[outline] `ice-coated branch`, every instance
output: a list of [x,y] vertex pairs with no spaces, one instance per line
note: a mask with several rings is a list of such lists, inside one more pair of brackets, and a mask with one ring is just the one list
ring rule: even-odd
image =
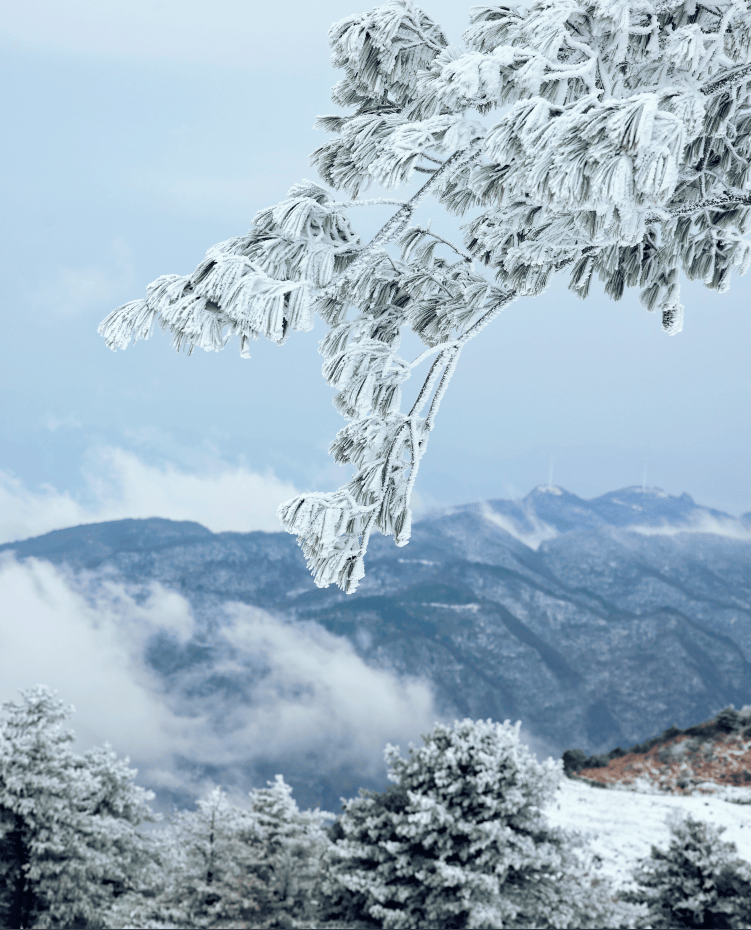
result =
[[668,216],[675,217],[689,216],[700,212],[707,209],[714,210],[722,210],[728,207],[739,206],[751,206],[751,194],[739,194],[733,194],[721,195],[692,202],[681,207],[673,209],[667,212]]
[[339,201],[333,202],[329,205],[341,210],[361,206],[388,205],[395,205],[404,206],[405,200],[385,198],[371,198],[366,200],[356,199],[348,201]]
[[426,350],[422,353],[410,363],[410,368],[415,368],[432,355],[443,351],[449,349],[457,348],[459,344],[455,339],[454,341],[441,343]]
[[[711,5],[659,0],[638,4],[576,0],[532,0],[527,4],[472,7],[464,49],[449,43],[442,30],[410,0],[386,0],[369,12],[346,18],[330,28],[332,62],[344,75],[331,93],[340,115],[319,117],[316,125],[333,136],[310,156],[327,188],[308,181],[294,186],[280,204],[257,213],[250,233],[214,247],[191,275],[159,278],[144,298],[116,309],[99,328],[111,348],[149,336],[155,321],[172,333],[176,347],[220,349],[235,335],[246,355],[249,340],[262,335],[281,343],[292,330],[310,328],[316,311],[329,328],[320,344],[324,377],[335,390],[334,405],[347,421],[328,450],[337,462],[351,468],[351,478],[335,492],[302,494],[280,507],[283,528],[296,534],[318,585],[337,584],[350,593],[362,579],[369,540],[376,529],[404,546],[410,538],[412,490],[429,437],[462,351],[513,299],[542,294],[556,274],[564,271],[575,294],[586,299],[594,279],[614,301],[634,287],[647,310],[657,312],[668,334],[682,329],[681,275],[722,292],[751,266],[751,31],[748,27],[748,0],[715,0]],[[427,225],[410,226],[416,211],[431,196],[453,216],[473,211],[459,244]],[[388,206],[396,210],[365,245],[350,225],[349,212],[358,206]],[[374,180],[390,190],[406,183],[415,170],[428,178],[410,198],[358,197]],[[430,361],[410,410],[401,411],[401,389],[423,362]],[[427,347],[411,362],[399,355],[400,339],[407,328]],[[495,121],[473,119],[497,111]]]
[[450,381],[456,369],[462,349],[467,343],[473,339],[510,303],[515,299],[516,295],[512,293],[503,295],[490,310],[489,310],[451,345],[441,356],[441,360],[445,359],[445,366],[443,374],[430,406],[425,422],[427,431],[432,430],[435,418]]
[[[390,411],[366,414],[342,430],[330,449],[338,462],[354,464],[359,468],[354,478],[332,495],[304,494],[283,504],[277,513],[286,530],[296,534],[317,584],[322,587],[335,582],[347,593],[355,591],[364,574],[364,559],[373,527],[378,526],[382,532],[394,535],[397,546],[409,542],[411,526],[411,497],[422,457],[440,405],[456,367],[463,346],[482,331],[516,296],[511,293],[493,293],[490,305],[481,316],[452,342],[433,347],[407,367],[412,368],[434,351],[438,353],[407,416]],[[334,367],[343,381],[347,380],[342,368],[349,354],[345,351],[340,357],[333,356]],[[440,380],[431,400],[427,416],[421,420],[420,413],[430,398],[440,374]],[[356,351],[369,349],[363,342],[356,342]],[[362,389],[357,387],[358,397],[363,395]]]
[[[417,416],[421,412],[431,393],[435,385],[435,382],[443,366],[446,362],[446,354],[443,350],[432,364],[409,413],[410,418]],[[452,349],[457,348],[452,345]]]
[[473,261],[473,257],[463,249],[441,236],[437,234],[428,228],[420,227],[415,227],[415,229],[425,235],[429,236],[451,248],[455,253],[471,263]]
[[449,172],[478,154],[479,144],[473,144],[468,149],[458,150],[446,160],[443,164],[419,189],[378,231],[370,242],[361,249],[353,263],[349,266],[339,279],[327,288],[325,293],[332,293],[344,283],[356,277],[373,253],[395,239],[403,231],[415,210],[438,185]]
[[702,93],[706,96],[713,96],[732,87],[751,81],[751,62],[729,71],[707,83],[700,88]]

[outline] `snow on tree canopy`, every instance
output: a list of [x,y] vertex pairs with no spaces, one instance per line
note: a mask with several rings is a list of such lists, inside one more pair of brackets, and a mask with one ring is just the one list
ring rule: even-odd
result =
[[420,747],[410,746],[408,758],[401,757],[398,747],[388,746],[385,753],[393,786],[382,793],[361,791],[360,797],[347,802],[334,830],[335,843],[326,858],[326,872],[322,887],[322,908],[346,919],[346,925],[383,927],[392,930],[416,930],[427,927],[480,928],[591,928],[625,926],[607,883],[598,880],[594,863],[574,836],[549,826],[542,809],[555,792],[561,773],[560,764],[550,759],[540,764],[520,741],[518,726],[465,719],[449,727],[438,723]]
[[[321,345],[324,378],[338,390],[333,402],[348,422],[329,448],[338,462],[354,466],[353,478],[336,492],[303,494],[279,507],[283,527],[297,536],[318,584],[354,591],[364,573],[364,556],[374,528],[406,545],[410,538],[412,489],[439,407],[463,347],[516,298],[541,294],[556,273],[566,274],[573,293],[585,298],[595,275],[614,300],[635,286],[646,309],[660,311],[664,331],[677,334],[683,326],[679,273],[722,292],[751,265],[748,233],[751,200],[751,1],[539,0],[528,7],[511,3],[473,7],[463,46],[450,44],[442,29],[410,0],[390,0],[376,9],[336,22],[329,32],[333,63],[345,73],[332,92],[341,113],[318,118],[318,126],[333,135],[310,156],[326,188],[304,180],[278,205],[259,212],[249,233],[212,247],[193,274],[163,276],[149,286],[146,297],[115,309],[98,328],[111,349],[149,336],[155,320],[172,334],[175,348],[219,350],[235,335],[243,355],[260,334],[281,344],[292,330],[310,330],[316,312],[330,328]],[[429,194],[451,214],[468,215],[462,245],[410,220]],[[393,203],[398,209],[370,241],[364,244],[349,220],[355,207]],[[357,198],[373,182],[392,190],[417,174],[426,179],[409,201]],[[423,362],[428,367],[412,407],[401,410],[401,386]],[[411,362],[398,354],[403,329],[417,333],[427,350]],[[336,200],[330,189],[343,191],[349,200]]]
[[148,803],[154,795],[133,783],[137,771],[129,768],[126,760],[118,759],[109,746],[97,747],[78,757],[69,747],[75,736],[62,727],[72,711],[48,688],[42,685],[22,691],[20,702],[4,703],[0,732],[0,925],[10,927],[105,927],[114,899],[130,890],[140,870],[148,868],[151,859],[148,841],[137,829],[140,823],[157,820]]
[[237,928],[250,927],[261,929],[312,926],[312,893],[321,857],[329,844],[323,822],[335,816],[322,811],[300,811],[281,775],[267,788],[250,791],[250,810],[235,806],[218,786],[197,802],[197,809],[176,811],[169,819],[166,830],[155,836],[159,868],[150,885],[119,901],[111,927]]

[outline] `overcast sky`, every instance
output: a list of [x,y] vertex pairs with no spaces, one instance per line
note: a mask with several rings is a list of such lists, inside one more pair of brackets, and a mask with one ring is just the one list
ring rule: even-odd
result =
[[[9,540],[71,523],[125,516],[195,517],[214,529],[273,529],[275,506],[296,490],[333,490],[343,478],[326,456],[327,445],[342,424],[320,374],[321,323],[311,334],[295,334],[284,348],[259,342],[245,361],[233,343],[221,354],[176,355],[161,332],[123,353],[112,354],[95,332],[99,321],[116,305],[143,295],[147,284],[161,274],[191,272],[210,245],[246,231],[256,211],[281,200],[292,183],[314,175],[307,156],[325,138],[311,129],[315,115],[333,111],[328,92],[339,76],[330,68],[326,34],[330,23],[361,8],[349,0],[263,4],[238,0],[29,0],[4,6],[0,22],[3,72],[2,223],[3,336],[0,365],[0,536]],[[597,291],[580,303],[559,284],[539,299],[517,302],[467,349],[445,401],[417,484],[422,507],[490,497],[517,497],[550,479],[585,498],[644,480],[673,493],[689,492],[700,502],[735,513],[751,510],[749,471],[751,404],[749,277],[722,296],[697,286],[685,287],[685,332],[671,339],[631,295],[615,305]],[[424,6],[458,41],[469,5],[425,0]],[[425,218],[442,212],[429,206]]]

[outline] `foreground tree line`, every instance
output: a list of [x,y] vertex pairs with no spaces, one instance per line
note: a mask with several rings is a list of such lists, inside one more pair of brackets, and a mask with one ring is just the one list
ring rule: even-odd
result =
[[751,925],[751,868],[710,826],[691,820],[675,821],[668,850],[656,850],[637,867],[633,891],[619,894],[601,877],[583,839],[548,825],[543,812],[561,777],[560,762],[538,762],[520,741],[517,726],[464,719],[450,727],[438,724],[404,759],[395,746],[385,749],[392,785],[383,792],[364,792],[344,804],[340,817],[320,811],[300,811],[281,775],[266,788],[251,790],[246,807],[233,804],[221,788],[214,788],[190,811],[177,811],[159,827],[146,827],[162,819],[148,805],[153,795],[134,783],[136,773],[106,745],[77,756],[70,747],[74,737],[63,725],[71,712],[48,688],[41,686],[23,692],[20,702],[6,704],[0,735],[0,926],[18,928],[428,928],[747,927]]

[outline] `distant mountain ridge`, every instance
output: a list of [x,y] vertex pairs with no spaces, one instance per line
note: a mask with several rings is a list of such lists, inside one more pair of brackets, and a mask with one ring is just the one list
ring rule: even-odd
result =
[[586,500],[559,487],[537,486],[522,500],[494,500],[436,512],[439,516],[479,507],[486,517],[532,548],[537,548],[541,542],[568,532],[610,526],[642,533],[646,535],[673,534],[677,532],[710,532],[751,539],[751,512],[735,518],[723,512],[697,505],[689,494],[672,496],[657,488],[629,487]]
[[[534,488],[521,500],[496,499],[437,509],[421,516],[415,523],[439,521],[463,513],[477,513],[531,548],[537,548],[542,541],[570,532],[611,526],[648,535],[673,534],[680,532],[704,532],[751,540],[751,511],[735,518],[724,512],[698,505],[688,493],[672,496],[658,488],[628,487],[590,499],[583,499],[558,486],[540,486]],[[194,521],[176,521],[155,517],[143,519],[128,519],[83,525],[54,531],[37,537],[1,544],[0,549],[59,560],[62,552],[86,551],[88,559],[96,559],[98,554],[128,549],[171,544],[182,538],[232,535],[225,533],[216,534]]]
[[[293,621],[314,620],[333,633],[347,638],[366,663],[430,681],[440,709],[448,715],[521,719],[527,731],[557,752],[574,745],[591,752],[636,742],[671,725],[688,726],[731,704],[742,706],[751,700],[751,513],[738,518],[698,505],[686,494],[676,498],[657,489],[625,488],[588,501],[554,487],[537,487],[521,501],[492,500],[430,513],[415,523],[411,544],[399,549],[382,536],[372,540],[362,587],[352,596],[314,586],[294,539],[283,533],[214,533],[195,523],[159,519],[119,521],[72,528],[0,547],[22,559],[34,556],[92,572],[105,571],[135,585],[156,581],[183,594],[206,621],[204,636],[210,644],[218,606],[229,600],[251,604]],[[242,683],[212,680],[210,654],[202,653],[201,666],[189,647],[156,641],[150,651],[151,665],[173,689],[181,689],[181,675],[205,675],[205,689],[240,688]],[[321,774],[300,769],[298,782],[312,785]]]

